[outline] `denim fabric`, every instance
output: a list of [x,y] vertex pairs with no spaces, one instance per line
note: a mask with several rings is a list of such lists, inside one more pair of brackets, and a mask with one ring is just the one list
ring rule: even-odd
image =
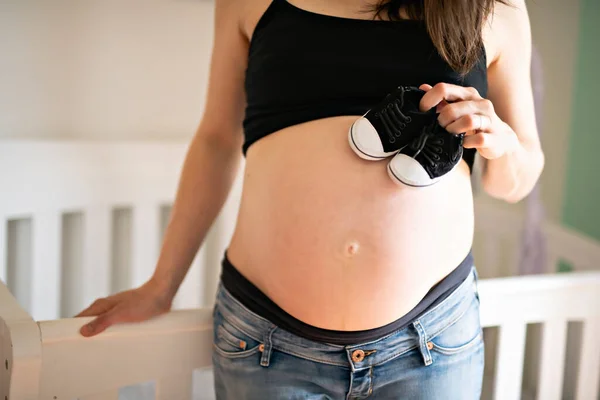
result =
[[416,320],[406,328],[375,341],[349,346],[334,345],[316,342],[302,338],[285,331],[246,309],[220,285],[214,310],[214,335],[213,358],[215,391],[218,400],[321,399],[421,399],[468,400],[480,398],[484,363],[484,347],[479,315],[479,299],[477,291],[477,275],[474,267],[470,276],[445,300]]

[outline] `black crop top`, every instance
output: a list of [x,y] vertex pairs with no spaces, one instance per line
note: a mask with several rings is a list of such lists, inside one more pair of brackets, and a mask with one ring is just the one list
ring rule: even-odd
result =
[[[258,22],[250,43],[245,81],[247,105],[243,124],[245,136],[243,154],[257,140],[286,127],[321,118],[348,115],[360,116],[400,84],[418,86],[424,83],[433,85],[442,82],[475,87],[484,98],[487,93],[487,72],[485,50],[474,68],[462,77],[439,56],[422,22],[413,20],[391,21],[352,19],[319,14],[299,8],[284,0],[273,0]],[[471,169],[473,164],[475,149],[465,149],[463,157]]]

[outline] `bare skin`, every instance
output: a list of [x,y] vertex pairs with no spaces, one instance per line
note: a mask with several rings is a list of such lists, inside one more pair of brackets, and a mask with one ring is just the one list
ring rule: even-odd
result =
[[[340,116],[292,126],[261,139],[250,147],[247,158],[241,208],[228,256],[237,269],[287,312],[310,325],[335,330],[363,330],[381,326],[399,318],[416,305],[431,287],[451,271],[466,257],[473,240],[473,203],[469,169],[464,161],[436,185],[424,189],[395,185],[386,174],[386,162],[365,162],[352,153],[346,141],[347,129],[358,116]],[[216,30],[206,111],[187,156],[171,220],[154,275],[146,285],[98,301],[78,316],[99,316],[81,329],[84,336],[96,335],[115,323],[143,321],[167,311],[196,251],[225,200],[239,166],[244,101],[243,84],[249,40],[262,13],[268,6],[269,0],[216,1]],[[421,103],[421,109],[439,107],[441,124],[455,133],[468,131],[465,147],[476,148],[484,160],[483,186],[490,195],[514,203],[527,195],[540,175],[544,161],[537,136],[529,74],[530,41],[528,17],[522,0],[517,0],[512,8],[497,4],[494,18],[486,24],[484,35],[488,62],[489,94],[485,101],[472,89],[450,85],[422,86],[427,92]],[[366,2],[355,0],[318,1],[314,0],[290,0],[295,6],[314,12],[349,18],[371,18],[362,11]]]

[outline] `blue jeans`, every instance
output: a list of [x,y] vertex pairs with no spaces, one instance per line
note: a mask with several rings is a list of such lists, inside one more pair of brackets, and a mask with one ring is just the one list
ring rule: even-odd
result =
[[214,335],[213,358],[215,391],[217,400],[323,399],[387,399],[468,400],[480,398],[484,363],[484,349],[479,314],[479,300],[477,290],[477,275],[474,267],[471,275],[450,296],[402,330],[368,343],[346,346],[326,344],[305,339],[289,333],[251,312],[237,301],[220,285],[214,310]]

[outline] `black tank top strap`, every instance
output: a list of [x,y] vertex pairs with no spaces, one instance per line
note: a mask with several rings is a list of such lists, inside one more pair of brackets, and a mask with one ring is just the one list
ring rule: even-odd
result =
[[253,37],[263,29],[274,16],[277,11],[277,8],[281,5],[280,3],[286,0],[272,0],[268,6],[263,13],[259,19],[256,25],[254,30]]

